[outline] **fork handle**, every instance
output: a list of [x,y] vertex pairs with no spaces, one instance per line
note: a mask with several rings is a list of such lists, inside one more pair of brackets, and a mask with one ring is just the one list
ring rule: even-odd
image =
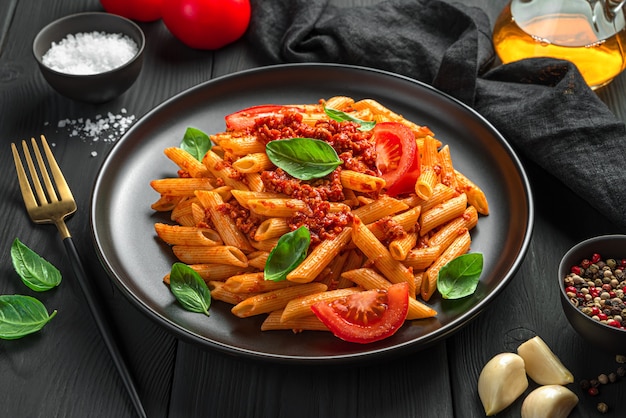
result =
[[70,237],[64,237],[63,242],[70,260],[73,272],[83,292],[90,310],[115,365],[129,394],[138,416],[143,417],[147,416],[135,387],[130,371],[129,371],[117,344],[114,338],[111,326],[105,314],[102,303],[95,290],[92,283],[88,280],[73,239]]

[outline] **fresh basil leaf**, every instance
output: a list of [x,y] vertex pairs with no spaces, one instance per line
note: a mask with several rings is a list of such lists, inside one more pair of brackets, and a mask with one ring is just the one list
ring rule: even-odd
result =
[[26,286],[35,291],[40,292],[49,290],[59,285],[62,279],[60,271],[54,266],[36,253],[16,238],[13,242],[11,248],[11,257],[14,268]]
[[197,160],[201,161],[206,153],[212,148],[210,137],[205,133],[197,128],[189,127],[186,130],[182,141],[180,147],[194,156]]
[[56,315],[56,310],[49,315],[44,305],[38,300],[30,296],[16,295],[0,295],[0,338],[8,340],[18,339],[38,331]]
[[324,141],[310,138],[293,138],[289,139],[270,141],[266,146],[266,153],[273,164],[282,169],[292,176],[301,180],[307,180],[324,177],[336,169],[342,162],[339,158],[336,152],[329,144]]
[[299,228],[280,237],[276,246],[272,250],[267,258],[264,273],[264,280],[281,281],[286,279],[287,274],[293,270],[306,258],[311,239],[309,230],[304,225]]
[[188,311],[202,313],[209,315],[208,311],[211,303],[211,296],[208,287],[200,275],[194,270],[186,264],[177,262],[172,267],[170,274],[170,289],[180,304]]
[[326,107],[324,107],[324,111],[329,118],[338,122],[342,122],[347,121],[354,122],[360,125],[359,130],[363,131],[367,131],[371,130],[375,127],[376,123],[375,121],[365,121],[354,117],[342,111]]
[[468,253],[455,258],[440,269],[437,282],[437,288],[444,299],[459,299],[470,295],[474,293],[478,284],[483,267],[483,255],[480,253]]

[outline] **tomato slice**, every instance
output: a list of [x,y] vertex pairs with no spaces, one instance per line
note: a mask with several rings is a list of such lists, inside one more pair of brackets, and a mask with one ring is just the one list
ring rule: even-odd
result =
[[230,114],[225,117],[226,127],[229,130],[240,130],[253,127],[256,119],[264,117],[276,116],[287,111],[302,111],[297,107],[292,106],[272,105],[263,105],[253,106]]
[[393,196],[414,191],[415,184],[420,173],[420,160],[414,135],[410,128],[401,123],[395,122],[384,122],[376,124],[373,130],[372,137],[375,142],[376,154],[376,165],[386,183],[386,193]]
[[369,290],[357,293],[329,302],[318,302],[311,307],[318,318],[338,337],[346,341],[358,343],[369,343],[386,338],[394,334],[403,324],[407,316],[408,308],[409,287],[407,283],[392,284],[387,290]]

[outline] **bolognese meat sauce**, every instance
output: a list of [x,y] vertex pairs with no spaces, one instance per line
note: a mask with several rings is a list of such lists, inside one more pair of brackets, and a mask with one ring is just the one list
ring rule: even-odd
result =
[[[260,173],[266,191],[280,193],[299,199],[307,204],[308,211],[299,212],[287,221],[293,231],[303,225],[307,226],[311,235],[311,246],[318,244],[321,240],[330,239],[352,223],[353,216],[349,209],[332,211],[330,202],[343,202],[345,198],[340,180],[342,168],[370,175],[377,175],[375,145],[370,141],[371,133],[358,130],[359,125],[352,122],[339,122],[332,120],[322,120],[311,126],[303,122],[303,114],[296,112],[287,112],[278,116],[263,117],[256,120],[254,127],[250,128],[250,133],[266,144],[271,141],[294,138],[311,138],[325,141],[334,148],[343,164],[324,178],[307,181],[296,179],[279,168]],[[258,217],[251,216],[250,211],[240,206],[227,205],[222,209],[227,213],[252,236],[261,221]]]

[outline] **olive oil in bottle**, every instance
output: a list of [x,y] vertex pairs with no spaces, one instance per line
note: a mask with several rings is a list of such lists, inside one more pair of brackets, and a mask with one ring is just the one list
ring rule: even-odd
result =
[[622,6],[624,0],[512,0],[503,10],[495,23],[493,35],[494,47],[503,64],[531,57],[550,57],[572,61],[576,65],[589,86],[595,89],[608,83],[625,68],[626,23]]

